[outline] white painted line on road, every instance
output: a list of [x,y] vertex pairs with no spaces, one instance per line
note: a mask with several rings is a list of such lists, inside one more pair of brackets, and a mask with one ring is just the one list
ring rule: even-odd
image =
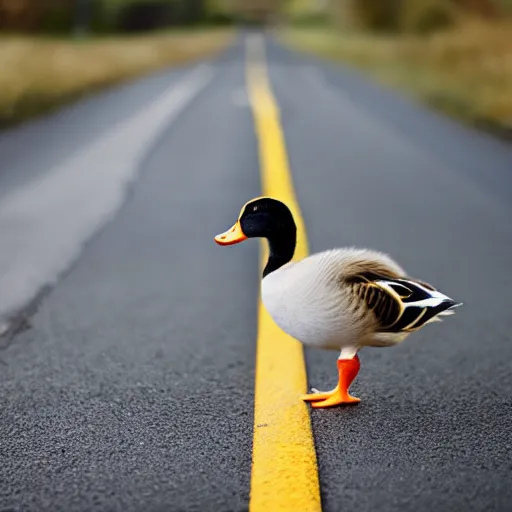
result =
[[7,317],[29,304],[45,286],[52,285],[80,254],[85,243],[103,225],[112,218],[123,202],[127,186],[137,177],[140,163],[156,138],[198,94],[212,79],[215,70],[209,65],[201,64],[172,86],[140,112],[116,126],[92,144],[57,167],[51,169],[40,178],[15,191],[0,202],[0,326],[5,324]]

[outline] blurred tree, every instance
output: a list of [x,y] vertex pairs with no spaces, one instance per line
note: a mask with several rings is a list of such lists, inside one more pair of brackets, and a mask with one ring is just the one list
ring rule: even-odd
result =
[[457,10],[455,4],[449,1],[443,0],[416,0],[412,2],[404,2],[398,17],[397,22],[398,29],[403,32],[422,33],[427,33],[448,27],[454,24],[457,18]]
[[504,14],[506,3],[510,0],[330,0],[328,8],[330,15],[340,26],[352,28],[363,28],[374,30],[417,32],[428,32],[449,26],[456,22],[458,14],[464,13],[487,17],[495,17]]
[[338,26],[345,29],[362,29],[396,31],[426,32],[449,26],[455,22],[460,15],[465,13],[489,18],[506,15],[506,13],[512,14],[512,0],[288,0],[288,10],[291,14],[292,21],[299,20],[314,14],[319,20],[322,11],[332,21]]
[[321,22],[328,18],[345,27],[361,27],[375,30],[416,31],[427,31],[448,25],[456,19],[456,12],[471,13],[490,18],[512,12],[512,0],[0,0],[0,30],[35,32],[49,32],[70,33],[74,27],[91,26],[92,32],[124,30],[150,30],[179,25],[187,26],[202,23],[229,23],[233,21],[265,22],[285,13],[292,21],[304,23]]
[[288,0],[218,0],[223,9],[233,14],[234,17],[239,21],[249,23],[263,23],[271,21],[277,16],[283,12],[283,9]]
[[[0,30],[5,31],[40,33],[70,33],[74,25],[76,10],[75,0],[0,0]],[[92,26],[95,30],[99,30],[101,26],[103,0],[81,0],[87,2],[87,16],[88,25]]]
[[48,0],[42,0],[36,3],[32,0],[0,0],[0,29],[7,30],[32,30],[36,29],[41,20],[44,11],[51,5],[56,3]]
[[146,1],[144,2],[132,2],[125,6],[120,8],[116,14],[116,27],[122,31],[127,32],[143,32],[158,29],[172,25],[175,19],[174,3],[157,1]]
[[71,33],[74,29],[78,35],[90,28],[94,32],[114,31],[126,29],[132,31],[152,30],[172,26],[184,25],[188,26],[207,22],[225,23],[229,22],[229,10],[222,8],[223,4],[222,0],[0,0],[0,30],[28,32],[64,32]]
[[91,4],[90,0],[74,0],[75,7],[74,8],[75,11],[74,16],[74,28],[75,36],[82,37],[88,33],[90,29]]
[[206,22],[208,18],[207,4],[206,0],[140,0],[136,1],[132,1],[118,7],[117,14],[117,24],[121,30],[134,31],[143,31],[159,29],[172,26],[188,26],[195,25]]
[[295,24],[306,25],[325,24],[329,18],[329,0],[288,0],[283,5],[283,11],[285,12],[287,20],[288,20]]
[[459,7],[467,11],[481,16],[488,17],[497,17],[502,11],[502,7],[507,3],[500,0],[453,0],[453,3]]

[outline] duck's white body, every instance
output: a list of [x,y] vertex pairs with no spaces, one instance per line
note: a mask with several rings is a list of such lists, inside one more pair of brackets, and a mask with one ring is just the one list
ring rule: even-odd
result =
[[[265,276],[262,281],[262,301],[275,322],[281,329],[305,345],[313,347],[329,349],[351,349],[355,352],[363,346],[389,346],[403,341],[412,331],[386,332],[378,332],[379,320],[366,302],[356,292],[354,287],[344,284],[344,280],[354,272],[372,268],[385,269],[389,272],[398,276],[406,276],[405,271],[395,262],[385,254],[371,250],[350,249],[334,249],[314,254],[298,262],[291,262]],[[438,303],[449,298],[435,291],[431,293],[434,301]]]

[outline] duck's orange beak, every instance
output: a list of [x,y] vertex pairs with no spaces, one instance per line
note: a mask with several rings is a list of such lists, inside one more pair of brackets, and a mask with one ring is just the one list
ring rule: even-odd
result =
[[217,244],[225,246],[226,245],[231,245],[239,243],[247,239],[246,235],[243,232],[239,221],[237,221],[230,229],[216,236],[214,239]]

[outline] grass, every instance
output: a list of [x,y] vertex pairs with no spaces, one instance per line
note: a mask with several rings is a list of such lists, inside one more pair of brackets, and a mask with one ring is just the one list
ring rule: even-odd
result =
[[0,125],[11,125],[44,112],[94,90],[130,79],[169,66],[185,64],[204,57],[211,56],[225,48],[231,40],[233,32],[227,29],[206,29],[187,32],[181,31],[131,37],[114,37],[81,41],[17,36],[0,36],[0,91]]
[[282,35],[283,40],[299,49],[331,59],[341,61],[367,72],[377,81],[396,88],[458,119],[512,139],[512,20],[489,23],[474,20],[465,22],[454,29],[429,36],[380,36],[356,33],[341,33],[331,29],[287,29]]

